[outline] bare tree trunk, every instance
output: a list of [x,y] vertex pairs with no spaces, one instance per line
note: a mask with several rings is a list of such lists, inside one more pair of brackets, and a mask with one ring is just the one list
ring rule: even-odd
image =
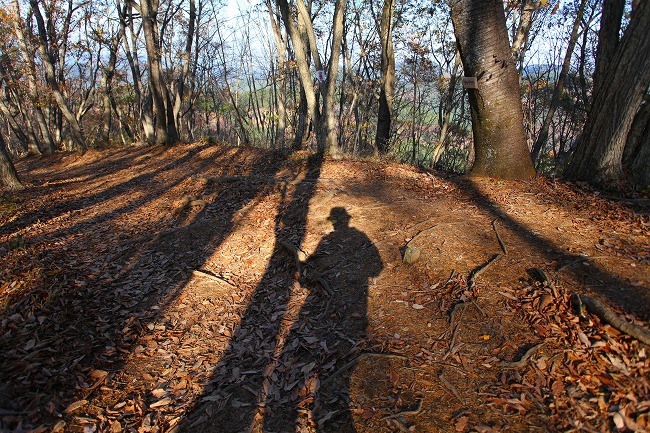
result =
[[650,39],[647,35],[647,30],[650,26],[650,2],[645,1],[640,3],[633,13],[630,23],[617,47],[615,56],[611,59],[602,79],[608,85],[601,85],[595,92],[592,105],[588,115],[583,134],[583,138],[573,155],[566,171],[567,176],[574,179],[587,181],[604,186],[611,186],[619,181],[622,173],[622,163],[624,150],[632,123],[642,103],[650,82]]
[[446,148],[445,142],[451,119],[451,115],[453,107],[453,102],[455,90],[456,90],[458,70],[460,66],[460,55],[457,50],[453,70],[450,79],[447,96],[445,100],[443,109],[444,115],[438,142],[433,151],[431,164],[433,165],[437,164]]
[[149,90],[151,94],[154,111],[154,124],[156,140],[157,144],[163,144],[172,145],[179,141],[178,132],[173,117],[173,111],[165,78],[162,69],[160,40],[159,39],[157,16],[159,4],[159,0],[142,0],[140,3],[140,10],[142,17],[143,29],[148,62],[149,84]]
[[277,54],[277,64],[276,73],[273,78],[275,87],[275,100],[278,118],[277,122],[276,143],[279,148],[284,148],[286,132],[286,110],[285,106],[286,90],[286,81],[285,77],[287,61],[287,44],[282,34],[280,23],[281,19],[278,12],[273,8],[270,0],[265,1],[268,11],[275,42]]
[[598,36],[598,43],[594,75],[594,80],[593,95],[597,92],[603,84],[606,73],[616,53],[619,42],[622,18],[624,13],[626,0],[604,0],[602,8],[601,19],[601,25]]
[[512,45],[511,50],[512,54],[520,68],[523,67],[524,59],[527,49],[529,34],[533,21],[533,17],[534,13],[540,5],[540,1],[530,0],[521,0],[521,13],[515,36]]
[[[310,118],[314,125],[320,125],[321,113],[318,106],[315,91],[311,74],[309,67],[308,44],[307,32],[300,29],[299,26],[304,26],[304,19],[301,18],[302,14],[298,13],[298,23],[295,22],[287,0],[277,0],[285,27],[293,45],[293,49],[298,69],[301,91],[301,100],[304,94],[304,100]],[[298,131],[306,132],[306,119],[300,119],[301,113],[299,113],[299,122]],[[320,64],[318,53],[311,52],[314,59]],[[299,135],[297,130],[296,139],[298,139]],[[297,0],[300,5],[303,0]],[[298,144],[302,146],[302,142]]]
[[532,159],[534,163],[537,161],[540,153],[547,141],[550,127],[554,116],[560,102],[564,87],[565,82],[570,68],[572,55],[579,36],[581,25],[587,0],[582,0],[577,11],[565,54],[564,59],[560,73],[556,81],[551,100],[545,117],[532,150]]
[[526,143],[518,72],[512,58],[502,0],[449,0],[457,43],[466,76],[478,78],[478,89],[469,89],[468,93],[472,115],[472,124],[476,157],[470,175],[510,179],[529,179],[534,176],[534,170]]
[[339,60],[341,51],[344,23],[346,0],[336,0],[332,30],[331,52],[328,64],[327,78],[325,84],[325,91],[323,95],[323,116],[321,128],[322,130],[320,137],[316,136],[322,141],[321,148],[324,146],[326,151],[331,155],[336,156],[340,154],[338,143],[336,123],[336,117],[334,111],[334,99],[338,76]]
[[196,16],[196,5],[195,0],[189,0],[189,10],[188,29],[185,47],[182,59],[182,67],[176,85],[177,89],[174,102],[173,111],[173,116],[176,130],[180,133],[181,129],[181,113],[182,104],[186,95],[186,81],[189,75],[190,69],[192,46],[194,39]]
[[[7,121],[10,130],[16,137],[25,151],[29,153],[36,154],[40,154],[40,151],[37,146],[33,143],[31,143],[29,139],[16,120],[13,113],[12,113],[4,99],[0,97],[0,110],[4,115]],[[2,80],[3,74],[1,65],[0,68],[0,83]]]
[[68,104],[60,87],[54,63],[54,59],[49,47],[48,36],[44,19],[37,0],[30,0],[30,4],[34,13],[37,25],[39,42],[38,47],[45,72],[45,78],[59,109],[69,125],[73,141],[79,150],[84,151],[87,149],[85,137],[81,126],[78,121],[77,117],[73,114]]
[[4,139],[0,133],[0,186],[9,191],[15,191],[24,189],[24,188],[19,179],[17,173],[8,153],[6,147]]
[[392,38],[393,22],[393,18],[395,6],[395,0],[384,0],[379,28],[379,32],[381,47],[381,76],[377,127],[375,143],[378,152],[383,154],[387,152],[390,141],[392,118],[392,109],[395,86],[395,60],[393,43]]
[[327,76],[324,82],[319,85],[322,96],[322,111],[319,107],[309,67],[309,53],[313,59],[316,70],[323,69],[318,51],[314,29],[310,14],[302,0],[296,2],[298,23],[295,22],[287,0],[277,0],[282,16],[283,21],[293,45],[301,83],[303,87],[309,114],[315,128],[318,147],[320,151],[324,151],[336,155],[340,152],[338,146],[336,122],[336,117],[334,111],[334,97],[338,73],[338,66],[342,43],[344,14],[346,4],[346,0],[336,0],[332,28],[330,57],[328,63]]
[[39,148],[39,153],[46,155],[51,155],[55,147],[54,140],[48,127],[47,121],[43,112],[40,95],[38,93],[36,82],[36,72],[34,60],[35,55],[32,48],[27,42],[24,31],[22,27],[22,20],[18,19],[21,15],[19,2],[14,0],[14,10],[16,17],[13,23],[14,30],[17,39],[20,52],[23,59],[28,66],[28,71],[25,75],[27,82],[27,90],[33,106],[34,116],[39,127],[41,139],[36,143]]

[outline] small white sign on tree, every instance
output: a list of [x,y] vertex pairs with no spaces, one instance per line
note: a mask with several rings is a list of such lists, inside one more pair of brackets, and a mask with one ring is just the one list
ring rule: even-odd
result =
[[316,70],[316,75],[319,82],[324,82],[326,79],[326,74],[324,70],[318,70],[317,72]]

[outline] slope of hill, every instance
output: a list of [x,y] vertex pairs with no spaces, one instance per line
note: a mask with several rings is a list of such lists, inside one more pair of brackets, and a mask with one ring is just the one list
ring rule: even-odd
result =
[[650,390],[648,347],[593,315],[590,300],[598,299],[620,319],[641,326],[650,319],[648,203],[641,199],[606,198],[594,190],[542,179],[524,183],[454,177],[389,163],[328,160],[304,153],[286,154],[197,143],[169,148],[147,148],[68,154],[17,163],[28,189],[0,200],[0,431],[109,432],[299,432],[606,431],[649,428]]

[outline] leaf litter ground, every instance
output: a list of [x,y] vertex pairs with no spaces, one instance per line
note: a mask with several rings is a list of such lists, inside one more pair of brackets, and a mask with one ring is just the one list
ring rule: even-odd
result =
[[648,200],[638,197],[609,197],[584,187],[541,179],[527,183],[467,179],[388,163],[325,160],[302,153],[291,155],[199,143],[168,148],[143,148],[71,154],[22,161],[17,165],[29,188],[20,194],[0,197],[0,432],[401,432],[648,431],[650,408],[649,348],[581,308],[576,294],[598,299],[625,321],[647,327],[650,316],[650,250]]

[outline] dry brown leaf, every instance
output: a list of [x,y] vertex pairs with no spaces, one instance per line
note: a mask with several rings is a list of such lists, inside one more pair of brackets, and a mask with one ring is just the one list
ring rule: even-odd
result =
[[62,420],[59,420],[54,426],[51,431],[51,433],[58,433],[63,432],[66,425],[66,421]]
[[468,421],[469,420],[468,416],[462,416],[457,419],[454,427],[456,431],[461,432],[465,431],[467,427]]
[[88,400],[79,400],[72,403],[66,408],[64,412],[68,414],[88,404]]
[[151,404],[149,407],[153,409],[156,408],[166,406],[172,403],[173,400],[170,398],[168,397]]

